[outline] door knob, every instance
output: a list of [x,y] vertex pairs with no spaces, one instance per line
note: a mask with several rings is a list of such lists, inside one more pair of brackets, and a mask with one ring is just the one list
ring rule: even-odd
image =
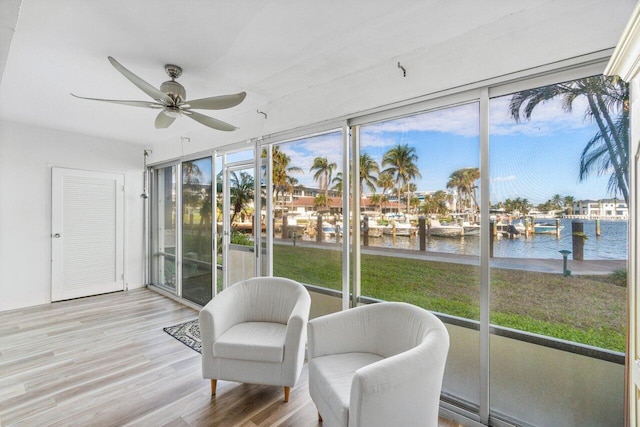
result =
[[59,233],[55,233],[52,237],[56,238],[60,238],[61,236],[61,234]]

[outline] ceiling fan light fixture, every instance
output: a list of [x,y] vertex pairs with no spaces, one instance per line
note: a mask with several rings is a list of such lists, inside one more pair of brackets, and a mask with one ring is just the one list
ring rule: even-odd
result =
[[182,112],[181,111],[179,108],[171,106],[167,106],[163,111],[164,114],[170,117],[176,118],[180,116]]

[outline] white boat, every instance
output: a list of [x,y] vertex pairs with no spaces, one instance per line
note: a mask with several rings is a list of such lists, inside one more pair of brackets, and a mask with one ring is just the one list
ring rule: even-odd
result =
[[418,228],[413,226],[410,223],[406,222],[391,221],[391,223],[386,226],[383,230],[383,234],[388,235],[405,236],[411,236],[415,234]]
[[550,223],[534,223],[534,232],[537,234],[556,234],[556,232],[564,229],[564,226],[559,226],[559,230],[556,224],[552,223],[548,222]]
[[377,221],[373,219],[369,219],[368,224],[368,233],[369,237],[381,237],[384,233],[385,228],[388,226],[380,224]]
[[440,223],[438,219],[430,219],[429,234],[430,236],[449,237],[460,237],[464,235],[464,227],[458,224],[444,224]]
[[480,225],[478,224],[471,223],[467,221],[464,221],[462,225],[463,227],[463,235],[466,236],[479,236],[480,234]]
[[326,238],[329,237],[336,237],[336,227],[330,224],[323,224],[322,227],[323,236]]

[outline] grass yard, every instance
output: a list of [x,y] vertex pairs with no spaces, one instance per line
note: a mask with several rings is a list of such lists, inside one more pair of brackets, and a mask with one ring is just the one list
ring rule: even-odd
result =
[[[625,352],[626,316],[626,288],[616,285],[616,276],[575,276],[493,268],[491,272],[491,320],[493,324],[617,351]],[[480,272],[478,266],[375,255],[362,255],[361,270],[362,295],[389,301],[405,301],[434,311],[475,320],[479,319]],[[301,246],[274,245],[274,275],[285,276],[304,283],[341,290],[341,278],[342,252]]]

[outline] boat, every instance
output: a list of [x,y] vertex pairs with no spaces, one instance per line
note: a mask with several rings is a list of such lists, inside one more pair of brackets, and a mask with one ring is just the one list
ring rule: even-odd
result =
[[407,222],[401,222],[393,221],[383,228],[383,234],[388,235],[405,236],[411,236],[415,234],[418,228],[413,226]]
[[562,231],[564,228],[564,226],[560,225],[558,230],[558,227],[555,223],[550,223],[546,222],[544,223],[534,223],[534,233],[537,234],[556,234],[557,232],[558,231]]
[[364,228],[364,221],[367,221],[366,225],[369,237],[381,237],[387,224],[382,224],[381,217],[379,213],[371,211],[367,211],[362,213],[361,230],[365,229]]
[[460,237],[464,235],[464,227],[458,224],[442,224],[439,220],[435,219],[431,219],[429,227],[429,236],[450,237]]
[[466,221],[462,223],[463,229],[463,235],[466,236],[479,236],[480,234],[480,225],[478,224],[468,223],[470,222]]
[[336,237],[336,227],[330,224],[323,224],[322,226],[322,230],[324,238],[332,237]]
[[385,228],[388,226],[380,224],[379,221],[371,218],[368,221],[368,236],[371,237],[381,237],[384,233]]

